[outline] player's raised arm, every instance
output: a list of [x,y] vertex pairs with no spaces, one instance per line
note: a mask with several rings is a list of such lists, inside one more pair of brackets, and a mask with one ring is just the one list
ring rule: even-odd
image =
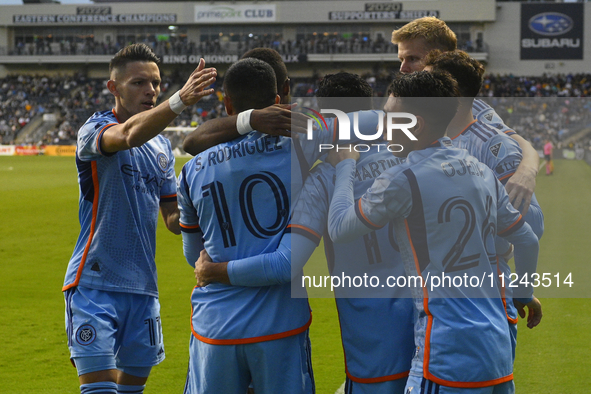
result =
[[205,68],[205,61],[201,59],[199,65],[189,78],[181,90],[174,94],[170,99],[154,108],[160,89],[160,72],[156,63],[138,62],[134,65],[128,65],[112,71],[107,87],[115,97],[116,103],[115,110],[119,123],[107,128],[101,138],[101,150],[106,153],[112,153],[142,145],[163,131],[181,112],[184,108],[195,104],[203,97],[213,93],[213,89],[205,89],[214,82],[217,72],[214,68]]
[[183,149],[188,153],[192,155],[196,155],[205,150],[221,143],[227,142],[251,131],[256,130],[269,135],[278,135],[290,137],[292,132],[302,133],[306,133],[307,121],[308,117],[304,114],[292,111],[296,104],[276,104],[265,108],[246,111],[236,115],[208,120],[187,136],[183,143]]
[[509,180],[505,185],[511,203],[519,210],[523,202],[523,207],[521,211],[524,216],[528,211],[533,194],[535,190],[536,178],[539,167],[539,157],[537,152],[527,140],[517,134],[510,135],[519,145],[522,150],[523,158],[514,175]]

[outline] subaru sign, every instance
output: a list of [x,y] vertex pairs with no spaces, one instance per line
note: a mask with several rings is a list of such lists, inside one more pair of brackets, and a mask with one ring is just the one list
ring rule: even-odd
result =
[[521,60],[550,60],[583,59],[583,38],[584,24],[583,16],[584,12],[583,4],[543,4],[521,3]]

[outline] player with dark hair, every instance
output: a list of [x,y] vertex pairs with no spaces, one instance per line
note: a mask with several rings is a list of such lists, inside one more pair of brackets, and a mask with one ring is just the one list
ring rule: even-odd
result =
[[[202,152],[184,166],[178,181],[178,191],[185,256],[190,265],[206,254],[215,262],[213,269],[224,277],[211,282],[197,275],[197,285],[192,294],[192,333],[190,352],[191,358],[185,393],[245,393],[251,381],[255,393],[314,393],[314,382],[311,368],[308,329],[311,322],[311,314],[306,296],[292,299],[289,270],[286,279],[284,271],[248,271],[246,262],[261,254],[277,250],[289,222],[292,196],[298,196],[311,165],[319,156],[314,142],[264,134],[254,130],[245,135]],[[228,114],[265,107],[280,99],[276,92],[276,77],[270,65],[258,59],[245,58],[232,65],[224,77],[225,103]],[[332,134],[323,129],[319,140],[332,141]],[[292,174],[291,167],[299,169]]]
[[158,59],[147,45],[134,44],[121,49],[110,62],[110,79],[106,86],[115,97],[115,109],[94,113],[79,130],[76,157],[80,190],[79,213],[81,231],[67,270],[63,288],[66,302],[66,327],[71,358],[78,371],[82,393],[142,393],[152,367],[164,359],[155,259],[155,239],[159,210],[168,229],[180,235],[179,214],[176,199],[175,161],[169,141],[158,134],[187,106],[192,105],[214,91],[205,88],[215,82],[216,70],[212,68],[205,69],[203,59],[181,89],[165,102],[156,106],[161,80]]
[[[334,242],[344,242],[379,229],[392,221],[407,276],[423,278],[418,287],[411,289],[418,315],[415,331],[416,351],[407,385],[407,392],[441,393],[513,393],[511,346],[502,298],[496,282],[481,286],[455,285],[455,279],[465,277],[496,277],[494,237],[497,232],[515,244],[516,268],[520,277],[535,272],[538,252],[537,238],[520,214],[510,204],[505,190],[489,169],[469,155],[466,150],[454,148],[449,138],[444,137],[448,125],[457,110],[459,93],[456,81],[447,73],[422,71],[396,78],[389,87],[390,96],[385,109],[389,112],[409,112],[415,114],[417,122],[413,132],[417,140],[404,146],[409,153],[406,161],[383,172],[362,197],[355,203],[353,189],[356,163],[347,151],[331,152],[337,162],[335,190],[329,213],[328,230]],[[533,308],[533,287],[520,288],[520,301]],[[433,108],[432,103],[425,103],[425,98],[437,97],[445,111],[422,110],[424,106]],[[445,274],[450,279],[448,284],[435,288],[433,278],[443,278]],[[538,325],[541,314],[536,314],[529,324]],[[460,238],[456,239],[449,234],[458,234]]]
[[[318,88],[315,94],[318,108],[334,108],[336,104],[340,110],[346,113],[373,109],[372,104],[373,91],[370,85],[356,74],[344,72],[340,72],[335,74],[328,74],[323,77],[319,83]],[[350,100],[356,97],[363,97],[363,100]]]
[[[490,168],[501,183],[505,185],[513,175],[517,166],[522,162],[521,150],[516,142],[506,134],[490,127],[474,118],[472,111],[473,102],[480,89],[485,68],[477,61],[464,52],[459,50],[444,52],[434,50],[428,54],[425,60],[425,71],[447,71],[457,80],[462,96],[457,114],[448,126],[447,134],[456,147],[467,149],[471,155]],[[522,305],[517,301],[515,306],[511,297],[512,287],[505,287],[507,314],[511,336],[514,358],[517,333],[517,312],[525,318],[525,312]],[[544,229],[544,220],[542,212],[534,193],[531,200],[530,208],[524,218],[540,240]],[[511,269],[507,263],[511,256],[512,246],[504,239],[497,237],[496,242],[496,249],[499,255],[499,267],[506,276],[506,284],[510,282]]]
[[[398,57],[401,62],[400,72],[409,73],[422,70],[425,65],[425,57],[431,50],[452,51],[457,48],[457,41],[455,33],[441,20],[434,17],[424,17],[412,21],[392,32],[392,43],[398,46]],[[505,187],[514,206],[526,214],[535,188],[535,178],[538,172],[539,158],[537,152],[530,143],[515,133],[504,124],[502,120],[490,106],[481,100],[474,100],[472,111],[478,120],[503,132],[511,132],[511,138],[517,141],[523,153],[523,160]]]
[[194,155],[220,143],[226,142],[255,130],[271,135],[291,136],[292,132],[305,133],[308,119],[305,115],[290,110],[294,107],[290,102],[290,80],[287,73],[287,69],[280,54],[276,50],[269,48],[254,48],[243,55],[242,59],[250,57],[264,61],[272,67],[276,75],[276,80],[280,103],[264,108],[251,109],[230,115],[226,117],[208,120],[187,136],[183,143],[183,149],[188,153]]
[[[403,394],[414,350],[413,341],[414,315],[412,301],[403,290],[371,293],[377,298],[366,298],[369,291],[352,293],[336,288],[335,293],[345,360],[346,383],[345,393]],[[271,285],[288,282],[294,278],[299,279],[302,268],[320,242],[321,237],[326,233],[328,210],[334,187],[334,166],[322,162],[312,170],[295,205],[288,233],[284,234],[280,244],[276,251],[225,263],[214,263],[208,254],[203,253],[195,265],[196,277],[200,285],[217,282],[241,286]],[[334,276],[348,275],[353,276],[359,272],[384,278],[389,275],[404,275],[404,270],[399,253],[388,228],[384,228],[369,236],[360,237],[347,244],[333,244],[328,236],[323,236],[330,274]],[[368,83],[356,74],[340,73],[326,75],[321,82],[317,94],[322,96],[329,108],[340,108],[329,99],[339,99],[345,90],[349,96],[369,101],[373,95],[372,90]],[[383,144],[361,154],[354,187],[356,196],[360,197],[381,173],[394,165],[401,163],[404,159],[394,158]],[[363,117],[359,125],[360,129],[375,128],[375,112],[373,118]],[[297,281],[291,287],[295,291],[302,281]],[[347,83],[345,88],[339,83]]]

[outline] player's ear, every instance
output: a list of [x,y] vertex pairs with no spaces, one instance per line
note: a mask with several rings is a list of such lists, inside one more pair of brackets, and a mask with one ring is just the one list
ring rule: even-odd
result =
[[[290,92],[290,80],[291,79],[287,78],[283,85],[282,90],[282,96],[287,99],[289,98]],[[283,104],[288,104],[289,102],[285,103]]]
[[120,95],[118,91],[117,92],[117,87],[115,81],[113,80],[109,80],[107,83],[107,88],[110,92],[112,94],[116,97],[119,97]]
[[226,113],[229,115],[234,115],[234,111],[231,99],[230,98],[228,95],[224,95],[223,99],[225,107]]
[[425,129],[425,120],[422,116],[418,115],[416,115],[417,123],[414,127],[410,129],[411,133],[416,137],[418,137]]
[[281,102],[281,98],[277,93],[275,100],[275,104],[280,104]]

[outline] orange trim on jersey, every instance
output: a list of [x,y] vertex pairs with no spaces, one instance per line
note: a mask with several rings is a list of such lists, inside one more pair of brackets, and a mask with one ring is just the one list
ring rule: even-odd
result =
[[290,227],[297,228],[298,228],[312,234],[314,236],[318,238],[319,239],[323,237],[314,231],[304,226],[295,224],[290,224],[286,227],[288,228],[292,228]]
[[96,142],[97,148],[100,154],[103,155],[104,155],[101,148],[100,143],[100,141],[101,137],[106,130],[111,127],[115,125],[117,125],[117,123],[110,123],[106,125],[105,125],[98,134],[96,138]]
[[191,307],[191,332],[197,339],[205,343],[213,345],[238,345],[262,342],[280,339],[300,334],[308,329],[312,321],[312,314],[310,310],[310,318],[304,326],[291,330],[275,334],[247,338],[225,339],[214,339],[205,337],[200,335],[195,331],[192,323],[193,307]]
[[91,225],[90,228],[90,232],[81,261],[74,282],[70,284],[63,287],[61,291],[65,291],[71,288],[77,286],[80,280],[92,240],[95,232],[95,228],[98,210],[99,194],[99,182],[98,178],[97,165],[96,160],[91,162],[92,175],[94,190],[93,204]]
[[169,198],[176,197],[177,195],[175,192],[174,194],[168,195],[160,196],[160,198]]
[[342,329],[338,304],[335,299],[336,306],[341,336],[341,343],[343,351],[345,370],[347,377],[354,382],[366,384],[369,383],[380,383],[399,379],[404,378],[408,376],[410,371],[407,371],[397,374],[383,376],[371,378],[361,378],[354,376],[349,372],[346,359],[346,354],[343,339],[342,333]]
[[486,381],[472,382],[460,382],[450,381],[438,378],[434,376],[427,372],[425,377],[430,380],[440,385],[451,387],[462,388],[478,388],[487,387],[504,383],[513,380],[513,372],[509,375],[499,378],[491,380]]
[[409,376],[409,371],[404,372],[397,374],[373,378],[358,378],[353,376],[349,372],[346,367],[346,374],[349,379],[357,383],[369,384],[372,383],[380,383],[388,381],[396,380],[404,378]]
[[187,225],[180,223],[179,222],[180,227],[187,229],[196,229],[201,227],[198,225]]
[[453,140],[458,137],[466,131],[470,126],[476,122],[478,121],[475,119],[467,125],[461,132],[454,137],[453,138],[449,138]]
[[520,214],[518,219],[512,224],[507,228],[502,231],[501,231],[496,235],[500,235],[506,233],[508,231],[518,223],[522,220],[522,215]]
[[114,108],[112,108],[112,112],[115,117],[117,120],[117,122],[121,123],[116,113]]
[[[508,381],[513,380],[513,374],[508,375],[503,377],[487,381],[469,382],[464,382],[450,381],[438,378],[429,372],[430,348],[430,339],[433,322],[433,317],[428,308],[428,293],[426,287],[422,288],[424,296],[423,306],[428,319],[425,337],[425,346],[423,356],[423,377],[443,386],[462,388],[475,388],[486,387],[503,383]],[[407,219],[405,219],[406,230],[412,251],[417,272],[422,276],[419,265],[414,246],[410,235],[410,231]]]
[[[508,315],[507,306],[507,302],[505,296],[505,291],[504,280],[503,280],[500,287],[501,293],[502,301],[506,314],[507,320],[512,324],[517,324],[518,320],[518,318],[513,319]],[[499,276],[504,274],[500,271],[499,262],[498,254],[496,258],[497,262],[497,273]]]
[[361,202],[361,197],[358,201],[358,205],[359,211],[362,216],[368,223],[377,228],[381,228],[384,227],[373,223],[372,221],[367,218],[362,209]]
[[513,130],[511,129],[509,129],[503,132],[506,134],[507,134],[511,132],[512,132],[518,135],[518,133],[517,133]]
[[[425,377],[428,378],[429,373],[430,347],[430,339],[432,328],[433,321],[433,317],[429,310],[428,303],[429,298],[428,293],[426,286],[422,286],[423,296],[423,307],[427,316],[428,320],[427,325],[425,336],[425,347],[423,351],[423,372]],[[422,274],[413,242],[410,233],[409,225],[407,219],[405,219],[405,225],[407,234],[413,255],[416,271],[422,278]]]
[[499,181],[501,181],[505,179],[509,178],[514,175],[515,172],[511,172],[513,173],[510,173],[500,178],[499,177]]

